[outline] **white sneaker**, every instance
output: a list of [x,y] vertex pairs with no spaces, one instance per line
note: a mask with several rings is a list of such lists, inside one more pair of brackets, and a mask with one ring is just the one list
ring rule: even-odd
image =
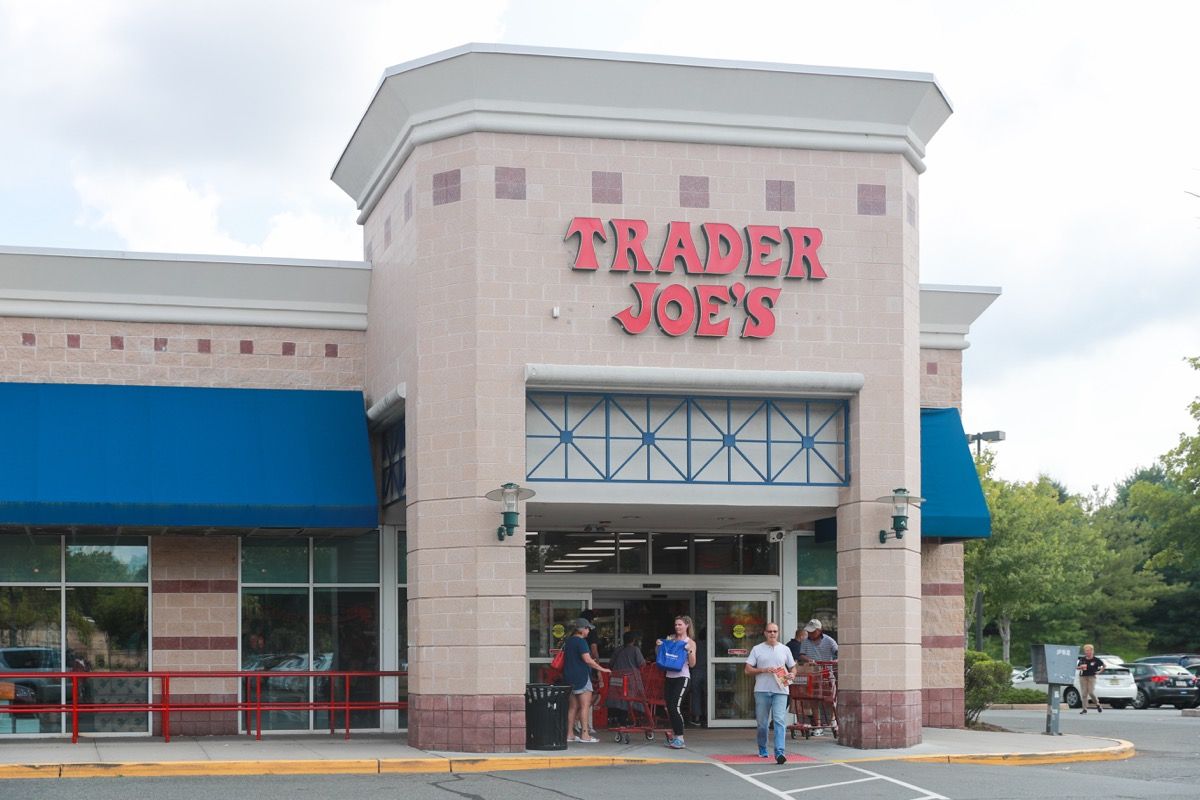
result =
[[816,729],[811,732],[811,736],[815,737],[820,736],[824,736],[826,732],[822,729]]

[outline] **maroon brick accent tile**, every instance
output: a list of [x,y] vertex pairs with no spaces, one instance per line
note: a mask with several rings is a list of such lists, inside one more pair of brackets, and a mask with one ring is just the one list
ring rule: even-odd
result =
[[457,169],[433,174],[433,205],[439,205],[457,202],[461,199],[461,170]]
[[886,189],[885,185],[867,184],[857,184],[857,214],[862,215],[886,215]]
[[124,350],[125,348],[124,336],[110,336],[110,350]]
[[623,177],[621,172],[592,171],[592,203],[598,203],[619,204],[623,202]]
[[939,366],[937,362],[927,362],[926,367],[927,374],[933,375],[937,375]]
[[957,595],[962,596],[964,591],[964,587],[962,583],[922,583],[922,596],[952,596]]
[[70,349],[79,349],[81,345],[81,338],[80,334],[67,334],[67,347]]
[[160,651],[227,651],[239,649],[237,637],[183,637],[155,636],[152,642],[153,649]]
[[240,354],[254,354],[254,342],[251,340],[240,340],[239,349]]
[[21,342],[23,346],[36,346],[36,335],[32,333],[22,333]]
[[334,343],[327,343],[325,346],[325,358],[338,358],[338,344]]
[[404,219],[406,223],[413,217],[413,191],[411,185],[404,193]]
[[165,352],[168,348],[168,339],[164,337],[155,337],[154,342],[154,350],[157,352]]
[[709,208],[709,178],[705,176],[679,176],[679,203],[680,207],[697,208]]
[[787,180],[772,180],[768,179],[765,183],[766,197],[765,196],[766,210],[771,211],[781,211],[790,212],[795,210],[795,182]]
[[169,580],[161,579],[152,581],[152,592],[160,594],[180,593],[197,594],[220,593],[237,593],[237,580]]
[[495,199],[526,200],[526,168],[496,166],[495,171]]
[[865,748],[894,748],[912,746],[920,741],[920,728],[923,715],[921,690],[903,692],[844,691],[839,693],[838,712],[841,723],[841,743],[852,747]]
[[281,355],[286,356],[294,356],[296,353],[296,342],[285,342],[282,343],[281,351]]
[[197,339],[197,353],[211,353],[211,339]]

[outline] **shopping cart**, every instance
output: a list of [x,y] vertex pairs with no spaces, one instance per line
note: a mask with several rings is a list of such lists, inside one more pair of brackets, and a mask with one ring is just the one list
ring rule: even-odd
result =
[[[621,715],[614,714],[615,708],[609,711],[609,731],[613,734],[614,742],[630,744],[630,733],[642,733],[647,740],[653,740],[656,729],[668,733],[670,729],[666,721],[666,708],[664,696],[664,672],[653,664],[647,664],[642,669],[613,671],[609,678],[608,685],[609,697],[622,701],[625,706],[624,719],[617,719]],[[662,725],[656,725],[660,709],[664,721]]]
[[836,713],[836,662],[813,662],[799,665],[795,680],[789,688],[789,696],[792,712],[796,717],[796,723],[788,726],[788,730],[793,740],[798,730],[807,739],[817,730],[828,729],[835,738],[838,734],[838,723]]

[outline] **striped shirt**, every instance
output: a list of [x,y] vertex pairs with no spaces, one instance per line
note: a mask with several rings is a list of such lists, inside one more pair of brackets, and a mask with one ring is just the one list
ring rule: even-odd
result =
[[833,661],[837,659],[838,651],[838,645],[832,637],[823,634],[820,638],[815,641],[806,637],[800,644],[800,655],[819,661]]

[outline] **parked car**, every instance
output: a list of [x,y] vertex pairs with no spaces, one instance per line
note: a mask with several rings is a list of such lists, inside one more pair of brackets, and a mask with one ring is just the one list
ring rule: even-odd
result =
[[1027,682],[1032,684],[1032,674],[1033,669],[1032,666],[1023,668],[1012,668],[1011,684],[1016,688],[1019,684],[1023,687]]
[[[1100,702],[1108,704],[1113,708],[1120,709],[1136,703],[1137,687],[1130,667],[1118,656],[1107,654],[1096,655],[1105,665],[1104,671],[1096,676],[1095,693]],[[1071,709],[1082,708],[1082,696],[1079,677],[1077,674],[1072,684],[1063,691],[1063,699]]]
[[[1198,688],[1200,688],[1200,663],[1187,668],[1189,672],[1193,675]],[[1197,701],[1193,705],[1193,707],[1200,707],[1200,693],[1198,693]]]
[[[1097,655],[1105,664],[1105,671],[1096,677],[1096,694],[1100,701],[1116,709],[1124,708],[1134,703],[1137,695],[1137,688],[1130,670],[1120,657],[1113,655]],[[1082,698],[1079,679],[1077,674],[1074,682],[1063,690],[1063,699],[1070,708],[1081,708]],[[1035,683],[1031,667],[1013,681],[1013,687],[1046,690],[1048,685]]]
[[[59,650],[55,648],[41,647],[0,647],[0,672],[60,672]],[[19,678],[11,680],[18,688],[16,702],[24,704],[46,704],[59,702],[60,696],[59,681],[55,679]]]
[[1136,662],[1130,665],[1138,691],[1134,704],[1135,708],[1158,707],[1168,703],[1180,709],[1195,705],[1200,691],[1197,687],[1196,676],[1178,664]]
[[1200,664],[1200,654],[1184,654],[1176,653],[1144,657],[1137,659],[1135,663],[1154,663],[1173,664],[1185,667]]

